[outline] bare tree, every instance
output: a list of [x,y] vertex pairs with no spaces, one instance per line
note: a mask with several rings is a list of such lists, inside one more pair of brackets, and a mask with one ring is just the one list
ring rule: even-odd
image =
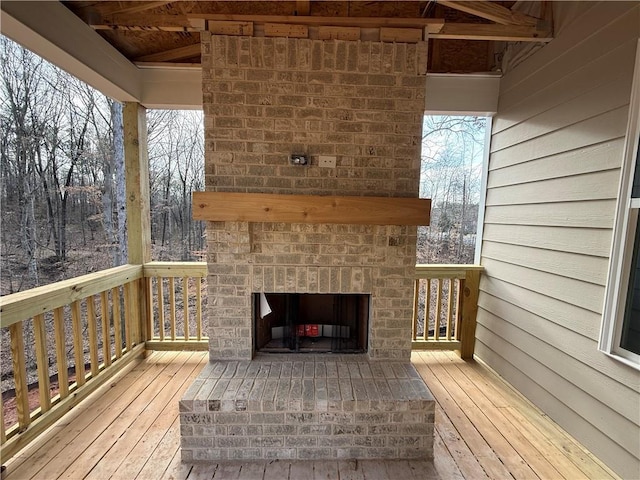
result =
[[[0,71],[0,200],[2,209],[0,242],[2,293],[7,293],[127,262],[122,104],[105,97],[90,87],[5,38],[0,37],[1,58]],[[191,191],[204,188],[204,157],[202,113],[150,110],[148,114],[148,130],[152,216],[152,241],[158,244],[154,249],[154,256],[169,260],[193,260],[204,247],[202,222],[194,222],[191,217]]]
[[431,223],[429,227],[419,229],[418,261],[424,263],[471,263],[473,259],[481,176],[482,155],[484,148],[484,137],[485,119],[480,117],[436,116],[426,116],[424,125],[420,195],[432,199],[432,210]]

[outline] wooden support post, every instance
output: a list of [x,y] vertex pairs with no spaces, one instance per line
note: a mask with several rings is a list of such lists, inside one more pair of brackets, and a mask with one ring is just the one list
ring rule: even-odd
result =
[[478,309],[478,304],[480,271],[476,270],[467,270],[465,280],[461,283],[463,297],[462,306],[462,315],[460,329],[460,339],[461,343],[460,350],[460,355],[462,359],[472,359],[473,357],[475,342],[476,318]]
[[[127,210],[128,263],[142,265],[151,261],[150,197],[146,121],[146,109],[137,103],[125,102],[123,110],[124,143]],[[135,343],[148,340],[150,333],[147,328],[149,315],[147,298],[149,297],[148,284],[143,278],[135,282],[136,293],[132,299],[137,305],[129,311],[138,312],[139,317],[135,319],[138,327],[132,331],[140,333],[134,336]]]
[[143,264],[151,261],[150,197],[146,126],[146,109],[137,103],[128,102],[124,104],[123,113],[126,187],[127,211],[128,257],[128,264]]

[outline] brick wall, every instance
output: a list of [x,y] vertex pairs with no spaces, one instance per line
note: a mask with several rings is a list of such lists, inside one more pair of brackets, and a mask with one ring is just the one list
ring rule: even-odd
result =
[[[205,113],[206,183],[208,190],[221,191],[296,194],[417,197],[427,54],[426,43],[406,44],[214,36],[203,32],[203,104]],[[416,227],[261,223],[210,222],[207,231],[209,252],[210,344],[211,358],[251,359],[252,353],[252,292],[345,293],[371,293],[372,300],[368,353],[372,359],[410,359],[412,302]],[[290,166],[288,160],[291,153],[306,153],[312,160],[310,167]],[[337,168],[319,168],[317,155],[336,155]]]

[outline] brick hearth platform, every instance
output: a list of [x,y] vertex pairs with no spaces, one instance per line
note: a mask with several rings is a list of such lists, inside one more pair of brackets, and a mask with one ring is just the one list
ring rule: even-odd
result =
[[180,417],[183,461],[211,461],[223,459],[255,459],[416,458],[427,459],[433,456],[434,399],[412,364],[405,362],[371,362],[363,355],[266,355],[258,355],[253,361],[215,361],[206,366],[180,402]]

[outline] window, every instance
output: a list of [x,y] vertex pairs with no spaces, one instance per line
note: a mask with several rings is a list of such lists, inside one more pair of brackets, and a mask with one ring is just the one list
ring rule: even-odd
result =
[[640,41],[636,54],[636,63],[633,88],[631,98],[629,119],[618,200],[618,205],[614,233],[602,328],[599,345],[600,350],[631,366],[640,369]]

